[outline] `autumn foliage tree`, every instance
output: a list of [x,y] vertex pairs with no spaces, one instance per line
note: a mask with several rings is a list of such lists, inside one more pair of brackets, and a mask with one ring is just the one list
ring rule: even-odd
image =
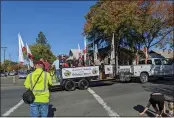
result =
[[5,62],[1,64],[0,72],[3,72],[4,70],[8,72],[15,70],[15,71],[19,69],[19,66],[17,62],[14,62],[9,60],[5,60]]
[[172,2],[166,1],[159,1],[155,0],[149,1],[150,0],[128,1],[122,1],[118,0],[112,1],[105,1],[101,0],[103,1],[99,1],[93,6],[91,8],[87,15],[85,16],[86,20],[86,24],[84,26],[84,34],[88,37],[96,37],[94,38],[90,38],[94,40],[97,36],[97,38],[106,40],[111,41],[112,33],[116,34],[115,35],[115,40],[118,45],[125,44],[130,48],[132,49],[136,49],[142,47],[147,47],[149,51],[149,49],[154,46],[164,46],[170,42],[170,44],[173,37],[171,36],[173,29],[173,6]]
[[136,20],[134,21],[135,31],[135,32],[131,34],[139,38],[142,42],[144,47],[147,47],[148,50],[152,47],[154,46],[162,48],[164,48],[166,45],[171,43],[173,39],[173,5],[171,1],[160,1],[152,0],[154,1],[141,0],[140,2],[139,0],[136,16]]
[[91,36],[100,38],[101,39],[106,40],[111,42],[112,36],[113,32],[114,33],[115,41],[115,46],[116,52],[115,50],[116,60],[116,65],[118,65],[118,55],[117,53],[121,44],[121,43],[128,44],[130,43],[129,47],[133,48],[134,45],[132,44],[135,44],[130,36],[126,35],[133,29],[133,22],[135,19],[134,15],[135,15],[136,10],[135,10],[137,7],[137,1],[99,1],[95,4],[97,5],[92,6],[90,10],[86,16],[86,21],[87,21],[84,27],[84,34],[91,37]]

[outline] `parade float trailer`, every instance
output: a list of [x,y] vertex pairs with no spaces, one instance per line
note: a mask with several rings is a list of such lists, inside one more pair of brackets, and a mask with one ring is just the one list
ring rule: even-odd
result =
[[[90,66],[86,67],[82,67],[66,68],[62,68],[62,76],[63,80],[62,85],[64,89],[68,91],[72,91],[76,89],[77,88],[82,89],[80,90],[86,89],[88,88],[91,82],[96,82],[100,81],[113,80],[113,78],[109,78],[103,77],[103,73],[99,70],[99,66]],[[55,80],[54,79],[52,88],[55,88],[60,86],[60,82]]]
[[[128,65],[118,66],[118,76],[117,81],[128,82],[134,79],[136,79],[140,80],[141,83],[145,83],[149,81],[150,77],[156,78],[171,77],[174,75],[174,68],[173,70],[174,64],[168,60],[164,58],[152,58],[147,60],[148,64]],[[99,70],[99,66],[78,67],[72,68],[62,68],[62,76],[63,80],[62,85],[65,90],[70,91],[74,90],[78,87],[80,89],[87,89],[89,86],[91,82],[102,81],[111,81],[115,79],[114,77],[105,77],[108,75],[113,75],[114,73],[114,66],[112,65],[104,65],[104,72],[102,72]],[[58,82],[53,82],[53,86],[57,86],[61,84]],[[140,61],[144,61],[146,60],[142,60]]]

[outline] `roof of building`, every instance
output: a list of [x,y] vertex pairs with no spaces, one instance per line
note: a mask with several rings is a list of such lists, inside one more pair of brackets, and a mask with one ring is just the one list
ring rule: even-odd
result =
[[174,54],[173,50],[153,50],[149,52],[152,53],[156,53],[166,58],[174,58]]

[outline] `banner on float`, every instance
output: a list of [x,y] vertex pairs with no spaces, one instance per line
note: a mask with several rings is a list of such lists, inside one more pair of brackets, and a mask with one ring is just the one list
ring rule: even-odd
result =
[[105,74],[113,74],[113,65],[106,65],[104,66],[105,70]]
[[63,79],[71,78],[86,77],[95,76],[99,76],[99,66],[91,66],[87,67],[83,67],[69,68],[63,68],[62,71],[62,75]]

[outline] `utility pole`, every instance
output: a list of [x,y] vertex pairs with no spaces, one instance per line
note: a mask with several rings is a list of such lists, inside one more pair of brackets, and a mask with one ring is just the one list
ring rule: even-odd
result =
[[117,78],[118,76],[118,40],[115,39],[115,33],[113,33],[113,35],[114,39],[113,37],[114,42],[114,46],[115,60],[115,79],[119,79]]
[[0,48],[4,49],[4,73],[5,71],[5,54],[7,47],[2,47]]
[[11,55],[9,53],[9,62],[10,60],[9,66],[11,66]]

